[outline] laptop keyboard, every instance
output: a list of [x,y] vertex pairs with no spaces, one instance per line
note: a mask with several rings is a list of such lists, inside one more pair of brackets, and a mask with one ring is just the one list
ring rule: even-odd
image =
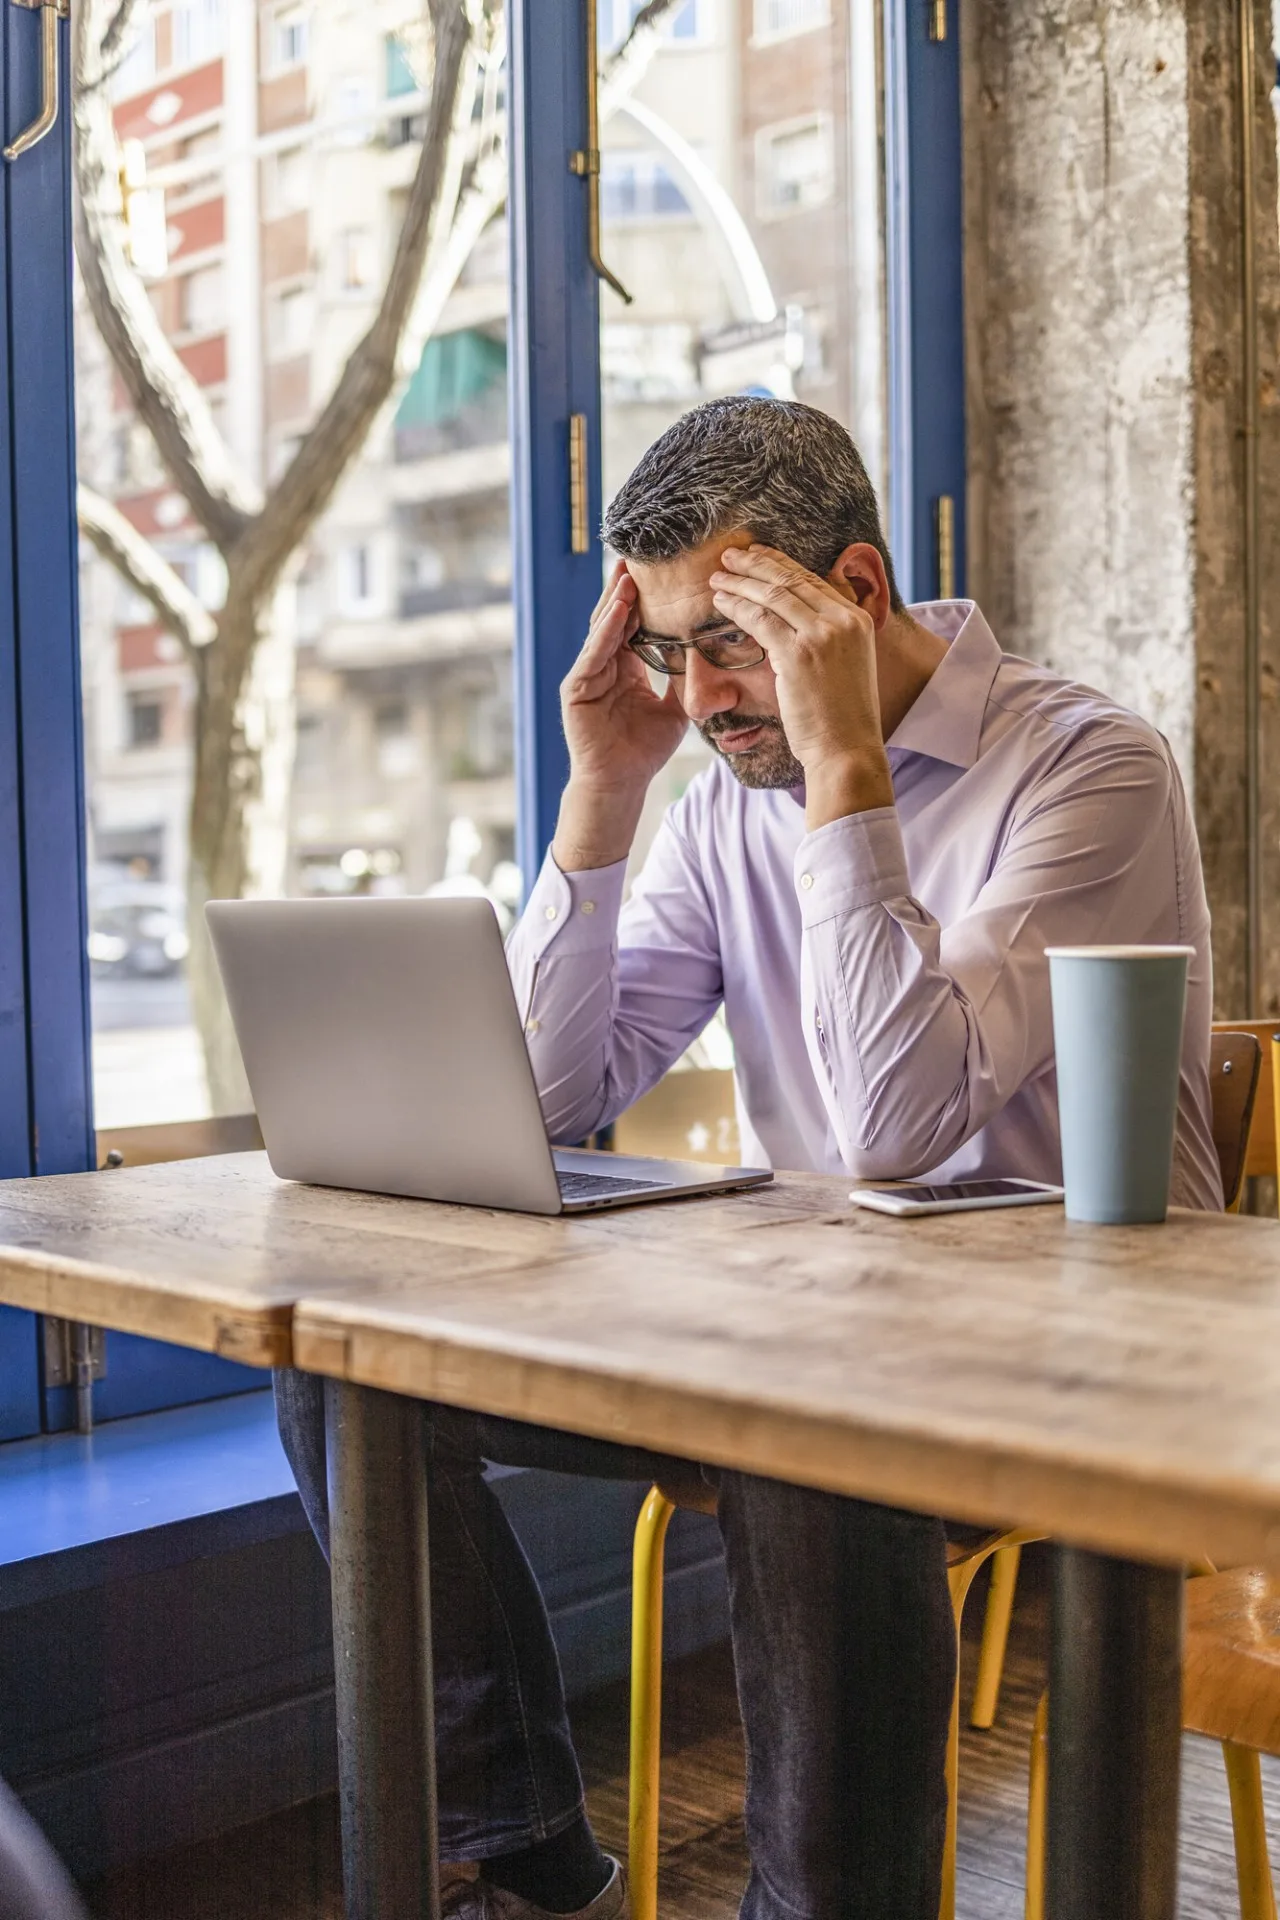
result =
[[584,1200],[605,1197],[611,1194],[660,1189],[669,1183],[665,1182],[574,1171],[558,1172],[557,1177],[561,1196],[564,1201]]

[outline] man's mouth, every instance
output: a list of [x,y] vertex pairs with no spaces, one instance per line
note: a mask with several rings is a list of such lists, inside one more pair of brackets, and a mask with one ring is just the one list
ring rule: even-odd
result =
[[716,716],[699,729],[707,743],[721,753],[731,755],[747,752],[763,743],[767,735],[781,732],[780,723],[776,718],[763,716],[753,719],[746,717],[743,724],[733,726],[725,725],[723,716]]
[[736,731],[720,733],[714,736],[714,744],[721,753],[732,754],[748,751],[760,742],[766,731],[761,723]]

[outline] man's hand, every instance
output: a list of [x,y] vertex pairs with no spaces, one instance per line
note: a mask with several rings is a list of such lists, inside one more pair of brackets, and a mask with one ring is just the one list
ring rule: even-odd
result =
[[673,684],[663,696],[653,692],[643,663],[627,644],[638,626],[637,589],[623,562],[618,563],[594,612],[583,649],[561,686],[562,717],[570,758],[570,780],[562,801],[552,852],[562,872],[610,865],[628,855],[649,783],[678,747],[687,723]]
[[764,647],[774,672],[779,712],[789,745],[806,772],[806,826],[811,830],[847,815],[893,804],[894,794],[881,729],[873,622],[851,593],[811,573],[780,552],[756,545],[725,550],[721,568],[710,577],[716,609]]

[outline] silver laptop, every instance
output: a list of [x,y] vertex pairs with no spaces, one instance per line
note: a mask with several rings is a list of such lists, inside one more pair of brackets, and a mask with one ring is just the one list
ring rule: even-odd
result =
[[769,1170],[728,1168],[550,1147],[494,910],[485,899],[366,899],[215,902],[205,911],[271,1167],[283,1179],[539,1214],[558,1214],[762,1184],[772,1178]]

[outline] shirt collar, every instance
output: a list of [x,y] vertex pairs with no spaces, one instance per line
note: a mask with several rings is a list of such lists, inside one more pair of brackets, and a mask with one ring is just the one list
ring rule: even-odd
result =
[[949,643],[947,653],[887,743],[889,750],[920,754],[968,770],[978,758],[987,701],[1001,658],[1001,649],[976,604],[968,599],[919,603],[906,609],[914,620]]

